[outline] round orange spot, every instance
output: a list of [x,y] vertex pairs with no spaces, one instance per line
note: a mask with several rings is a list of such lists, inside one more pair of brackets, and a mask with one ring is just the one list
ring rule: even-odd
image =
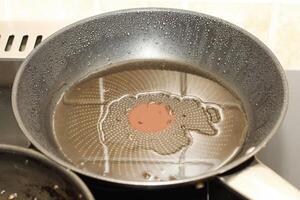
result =
[[130,125],[136,130],[142,132],[147,133],[151,133],[160,131],[167,128],[171,123],[174,119],[174,116],[173,116],[169,107],[163,104],[151,103],[147,104],[140,104],[136,106],[132,109],[131,110],[128,116]]

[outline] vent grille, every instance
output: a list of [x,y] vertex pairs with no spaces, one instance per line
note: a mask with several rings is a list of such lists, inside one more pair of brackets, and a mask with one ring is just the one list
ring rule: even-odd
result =
[[30,52],[32,50],[37,46],[47,37],[56,31],[70,23],[63,21],[65,22],[0,22],[0,60],[15,59],[24,59]]
[[40,35],[27,34],[23,35],[24,34],[13,34],[5,35],[7,34],[2,35],[1,33],[0,38],[0,58],[25,58],[33,48],[34,48],[39,44],[40,44],[43,38],[43,35],[38,34]]

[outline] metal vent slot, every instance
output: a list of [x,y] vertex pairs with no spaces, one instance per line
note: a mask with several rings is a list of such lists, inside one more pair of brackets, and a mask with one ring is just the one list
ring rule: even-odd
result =
[[28,35],[24,35],[21,42],[19,49],[20,53],[21,52],[25,50],[28,39]]
[[[51,34],[58,30],[58,29],[63,27],[67,23],[55,22],[50,22],[46,24],[41,22],[34,22],[14,21],[10,22],[6,21],[0,21],[0,61],[10,59],[15,59],[19,60],[21,59],[25,59],[28,54],[46,38]],[[1,70],[1,65],[0,68],[0,74],[3,74]]]
[[43,36],[42,35],[38,35],[36,38],[36,40],[34,46],[35,47],[39,44],[41,43]]
[[10,35],[8,39],[5,47],[5,51],[10,51],[11,48],[13,43],[14,37],[14,35]]

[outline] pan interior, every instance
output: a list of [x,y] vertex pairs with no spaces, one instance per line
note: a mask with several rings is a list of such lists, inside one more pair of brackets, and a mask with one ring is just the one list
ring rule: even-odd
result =
[[181,64],[155,61],[147,62],[137,62],[133,63],[124,63],[114,68],[120,69],[111,73],[101,74],[94,74],[75,84],[71,88],[60,94],[60,98],[55,104],[55,108],[52,114],[52,127],[56,141],[64,155],[72,164],[81,169],[98,175],[126,181],[163,181],[178,180],[203,175],[219,168],[231,160],[238,152],[244,141],[248,125],[241,100],[230,89],[225,87],[219,82],[203,75],[188,73],[183,70],[188,67]]

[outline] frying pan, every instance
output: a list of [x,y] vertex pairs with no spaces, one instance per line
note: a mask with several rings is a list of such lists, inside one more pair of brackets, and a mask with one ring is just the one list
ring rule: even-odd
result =
[[[300,199],[299,191],[284,181],[271,170],[256,161],[244,169],[232,174],[223,174],[254,156],[270,139],[275,133],[286,112],[288,99],[287,82],[280,63],[265,45],[252,35],[238,27],[220,19],[206,15],[182,10],[150,8],[111,12],[86,19],[62,29],[48,38],[26,58],[16,76],[12,94],[13,110],[19,125],[30,141],[42,152],[54,161],[78,173],[100,180],[131,186],[151,188],[183,184],[194,184],[215,176],[247,197],[261,199],[272,195],[272,199]],[[231,95],[226,100],[229,106],[231,99],[238,99],[242,102],[247,121],[247,131],[244,136],[241,129],[237,134],[224,133],[217,137],[200,134],[202,139],[197,142],[186,142],[193,145],[200,144],[194,148],[193,159],[186,162],[180,162],[183,156],[179,156],[179,162],[173,162],[178,154],[183,155],[187,148],[176,149],[179,141],[191,141],[192,133],[185,133],[181,139],[176,139],[177,134],[165,134],[166,140],[155,136],[148,142],[146,134],[139,136],[139,142],[130,144],[131,138],[122,142],[122,137],[128,133],[126,127],[113,129],[125,123],[122,113],[118,113],[118,105],[125,105],[128,99],[144,99],[152,95],[156,98],[166,98],[162,101],[190,102],[190,106],[182,107],[177,103],[174,109],[181,108],[185,110],[193,108],[192,101],[206,109],[210,106],[218,110],[214,102],[221,99],[218,96],[220,87],[226,87]],[[123,119],[109,125],[95,117],[80,115],[88,109],[87,113],[100,113],[105,108]],[[65,116],[54,119],[55,111],[60,101],[73,106],[80,105],[69,113],[71,124],[64,124]],[[190,99],[204,89],[205,81],[212,81],[221,85],[204,90],[211,94],[216,89],[215,94],[203,101]],[[70,135],[64,128],[60,135],[53,126],[57,120],[62,128],[69,127],[78,129],[79,137],[74,133]],[[93,91],[82,94],[72,92],[72,87],[81,82],[87,83],[79,90],[89,88]],[[109,139],[117,141],[110,146],[114,148],[111,152],[106,143]],[[90,76],[99,85],[89,87]],[[235,127],[243,122],[228,123],[226,127]],[[185,123],[190,123],[199,116],[194,109],[194,117]],[[176,170],[183,167],[184,176],[178,175]],[[232,154],[225,154],[226,149],[235,149]],[[78,109],[81,106],[92,105],[92,108]],[[239,121],[243,116],[235,116],[234,121]],[[111,131],[100,133],[103,127]],[[115,154],[113,159],[108,159],[107,155]],[[99,128],[100,123],[100,132],[90,130]],[[163,174],[169,174],[168,179],[164,178]],[[71,139],[77,137],[75,144]]]
[[0,178],[0,199],[54,199],[58,200],[69,199],[81,199],[92,200],[94,199],[90,192],[83,182],[73,173],[54,163],[35,151],[11,145],[0,145],[0,169],[1,173]]

